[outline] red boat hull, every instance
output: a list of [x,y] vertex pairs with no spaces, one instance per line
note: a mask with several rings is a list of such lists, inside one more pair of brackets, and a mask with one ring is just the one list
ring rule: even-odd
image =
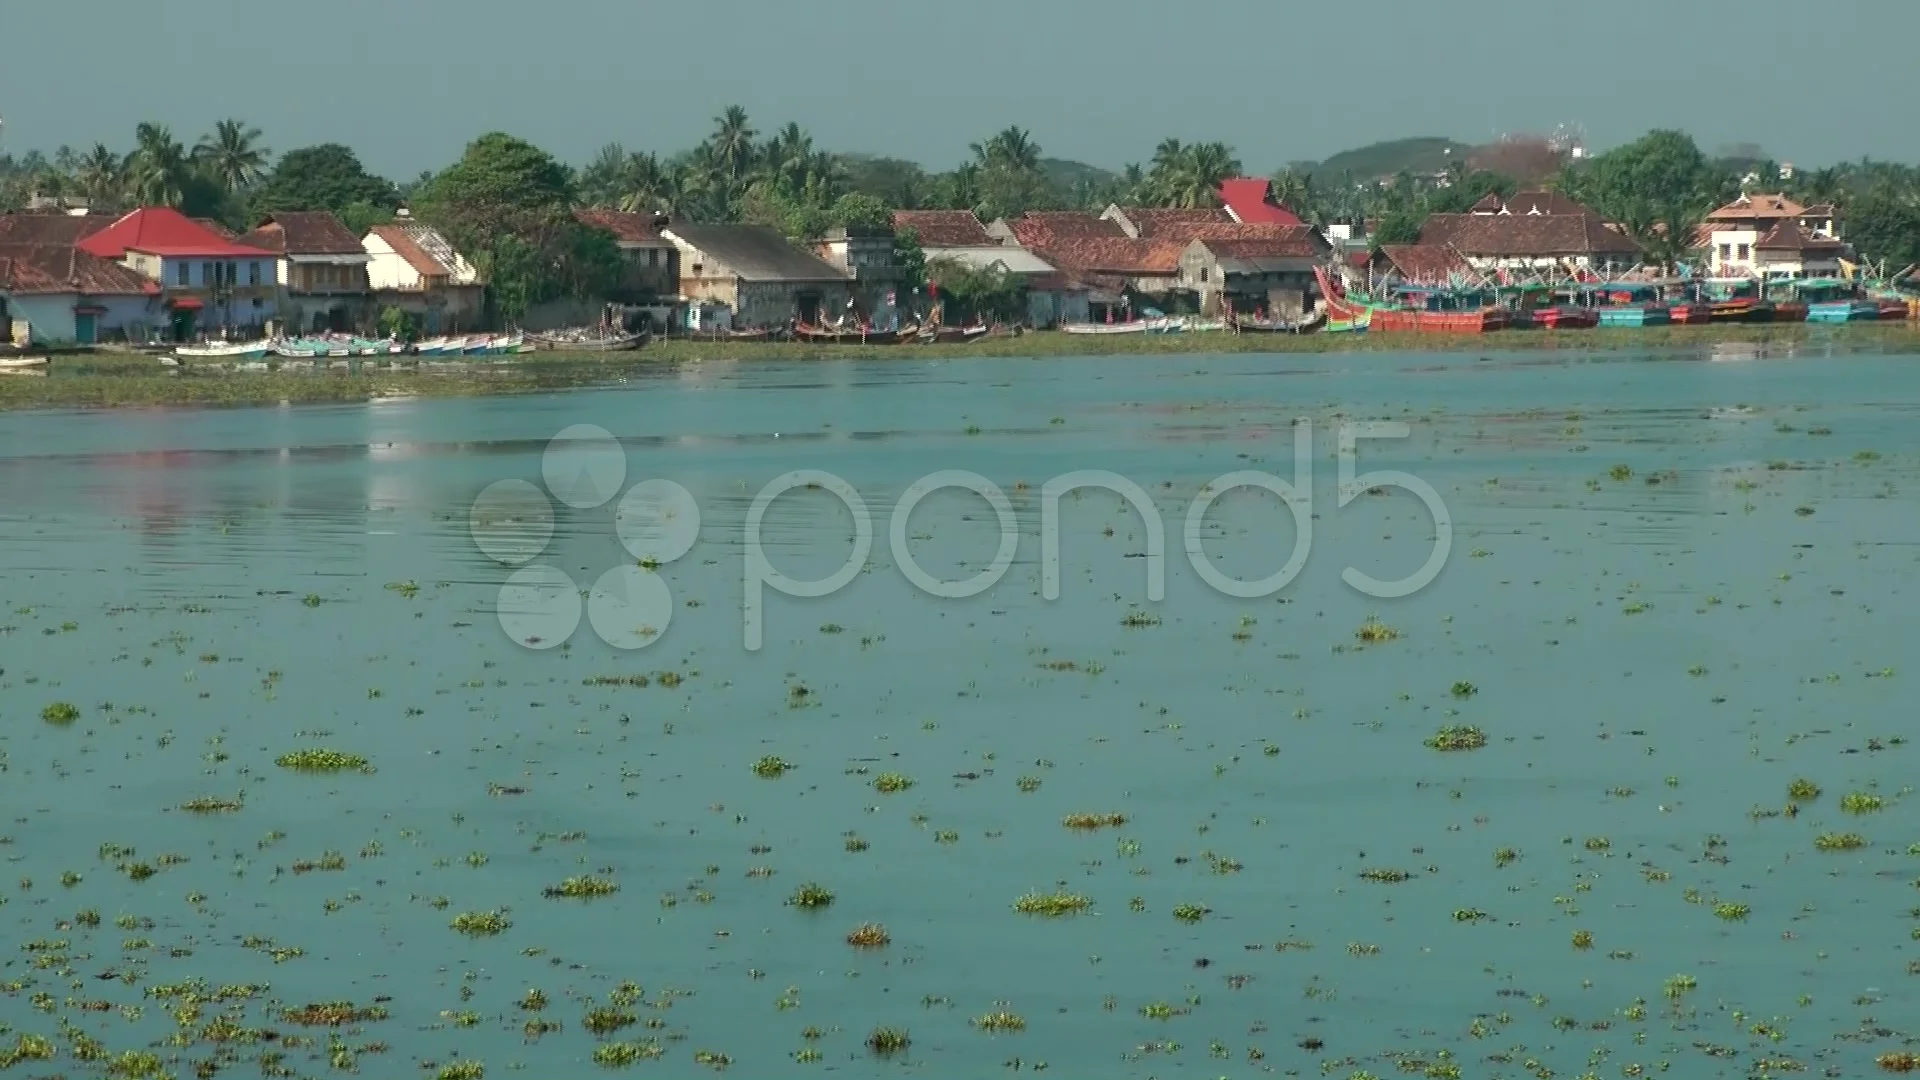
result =
[[1675,304],[1670,311],[1670,321],[1674,323],[1695,324],[1705,324],[1711,320],[1713,312],[1712,306],[1707,304],[1683,304]]
[[1537,310],[1531,313],[1533,325],[1538,328],[1547,329],[1583,329],[1596,327],[1600,318],[1595,310],[1578,308],[1550,308]]
[[1347,301],[1343,290],[1333,284],[1323,269],[1315,269],[1322,296],[1326,299],[1328,319],[1337,320],[1367,319],[1369,333],[1392,332],[1475,334],[1505,329],[1509,324],[1509,312],[1500,308],[1488,308],[1470,312],[1432,312],[1409,309],[1370,307]]

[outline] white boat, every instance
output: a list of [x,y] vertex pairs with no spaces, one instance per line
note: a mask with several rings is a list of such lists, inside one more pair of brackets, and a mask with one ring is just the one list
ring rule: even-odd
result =
[[1181,324],[1177,319],[1158,318],[1106,324],[1092,323],[1067,324],[1062,326],[1062,331],[1073,334],[1105,335],[1110,334],[1161,333],[1175,332],[1181,329]]
[[24,371],[46,366],[49,358],[43,357],[10,357],[8,358],[0,358],[0,371]]
[[229,359],[250,360],[263,358],[273,351],[273,344],[265,341],[242,343],[212,342],[178,346],[173,354],[183,359]]

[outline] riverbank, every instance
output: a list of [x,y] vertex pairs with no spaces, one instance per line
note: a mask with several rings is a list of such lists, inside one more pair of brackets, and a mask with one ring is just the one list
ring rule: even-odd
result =
[[657,341],[638,352],[617,354],[538,353],[502,361],[478,361],[450,370],[422,370],[403,360],[397,369],[372,361],[357,371],[305,370],[234,371],[215,367],[168,368],[152,356],[108,353],[54,357],[45,374],[0,376],[0,410],[353,402],[393,396],[474,396],[532,392],[621,383],[654,376],[663,365],[720,361],[752,362],[838,360],[1217,354],[1302,354],[1340,352],[1512,353],[1517,351],[1660,352],[1698,349],[1705,357],[1715,346],[1748,345],[1773,350],[1808,348],[1832,353],[1920,349],[1920,327],[1913,323],[1826,326],[1804,324],[1691,326],[1571,331],[1513,331],[1487,335],[1349,334],[1271,335],[1194,334],[1105,336],[1041,332],[964,344],[899,346],[675,340]]

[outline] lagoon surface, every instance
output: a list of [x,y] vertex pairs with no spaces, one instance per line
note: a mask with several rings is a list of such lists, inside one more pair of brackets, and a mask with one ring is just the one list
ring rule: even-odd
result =
[[[1920,625],[1920,355],[1769,355],[1744,346],[1721,353],[1352,354],[676,365],[618,387],[547,395],[287,408],[0,415],[0,1058],[26,1075],[459,1077],[734,1074],[1391,1077],[1870,1075],[1883,1055],[1920,1051],[1920,838],[1910,680]],[[756,492],[789,469],[826,470],[859,492],[873,518],[865,571],[819,598],[765,592],[761,648],[744,647],[745,522]],[[1182,539],[1190,504],[1224,473],[1260,469],[1291,479],[1298,424],[1313,427],[1310,555],[1275,596],[1224,596],[1190,565]],[[890,515],[917,478],[968,469],[1004,489],[1019,526],[1012,567],[982,594],[938,599],[907,581],[890,542]],[[1403,421],[1408,437],[1361,441],[1358,469],[1411,473],[1444,502],[1453,548],[1437,578],[1408,597],[1369,596],[1342,581],[1343,568],[1403,579],[1433,551],[1436,524],[1419,498],[1388,486],[1338,504],[1339,424]],[[1274,574],[1295,547],[1294,519],[1276,496],[1245,487],[1218,494],[1199,529],[1213,566],[1243,581]],[[797,488],[765,509],[761,545],[780,574],[825,579],[853,550],[853,515],[826,490]],[[993,561],[1001,532],[982,498],[950,489],[921,500],[900,538],[926,573],[958,581]],[[697,543],[642,570],[616,522],[622,492],[652,478],[681,484],[698,505]],[[1061,501],[1058,599],[1043,598],[1042,488],[1075,469],[1112,471],[1150,492],[1165,530],[1165,558],[1121,496],[1091,488]],[[623,566],[654,580],[645,616],[594,594],[602,574]],[[553,493],[510,514],[472,508],[502,479]],[[614,463],[549,441],[583,423],[620,439]],[[365,768],[302,772],[275,763],[302,749],[365,758]],[[1426,745],[1444,727],[1478,729],[1486,745],[1444,753]],[[568,588],[502,591],[523,565]],[[866,1045],[880,1027],[906,1036],[890,1055]],[[881,924],[886,944],[856,949],[849,933]],[[1030,893],[1077,912],[1018,913]],[[810,883],[832,895],[824,907],[790,903]],[[580,877],[598,897],[542,895]]]

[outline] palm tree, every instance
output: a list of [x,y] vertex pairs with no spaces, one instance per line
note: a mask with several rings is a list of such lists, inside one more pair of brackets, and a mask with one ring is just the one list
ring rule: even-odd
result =
[[132,194],[144,205],[177,206],[182,199],[190,165],[187,151],[173,138],[167,126],[141,122],[136,129],[136,148],[128,157],[126,164],[127,179]]
[[754,151],[753,140],[756,133],[751,127],[745,110],[737,104],[724,109],[721,115],[715,118],[716,130],[709,140],[710,159],[713,165],[729,180],[742,179],[751,167]]
[[673,187],[671,178],[656,154],[635,152],[629,155],[617,178],[615,201],[619,209],[629,212],[639,212],[670,209],[673,203]]
[[987,140],[984,144],[978,143],[970,145],[977,164],[985,169],[997,169],[1009,172],[1029,172],[1038,170],[1041,156],[1041,147],[1033,141],[1029,132],[1017,126],[1010,126]]
[[213,133],[203,137],[193,150],[193,160],[227,191],[234,191],[257,180],[265,170],[271,151],[256,145],[262,133],[235,118],[218,121]]
[[75,179],[92,206],[98,207],[114,201],[119,197],[123,183],[121,157],[106,146],[97,143],[89,152],[79,159],[74,171]]

